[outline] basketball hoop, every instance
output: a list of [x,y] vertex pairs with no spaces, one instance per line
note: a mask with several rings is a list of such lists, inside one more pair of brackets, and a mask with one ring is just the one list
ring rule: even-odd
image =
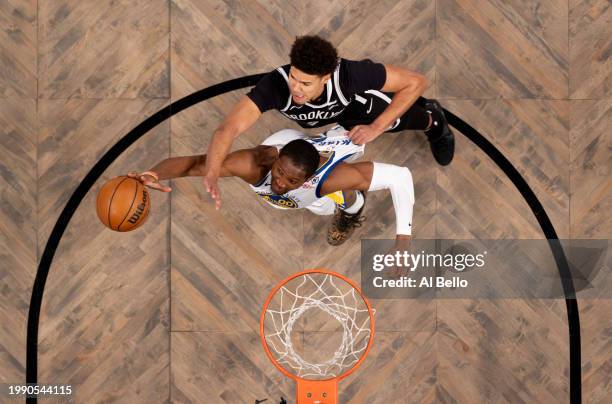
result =
[[[261,339],[266,353],[274,365],[286,376],[297,382],[297,404],[338,404],[338,382],[353,373],[363,362],[371,347],[374,335],[374,313],[368,301],[354,282],[342,275],[323,269],[311,269],[293,275],[282,281],[271,291],[264,304],[260,322]],[[324,347],[327,345],[338,346],[329,353],[326,359],[316,359],[306,358],[305,352],[308,348],[305,342],[300,355],[300,344],[296,337],[300,332],[300,324],[304,338],[309,333],[315,335],[314,339],[324,336],[325,340],[314,349],[314,356],[324,355]],[[309,327],[317,330],[306,331]]]

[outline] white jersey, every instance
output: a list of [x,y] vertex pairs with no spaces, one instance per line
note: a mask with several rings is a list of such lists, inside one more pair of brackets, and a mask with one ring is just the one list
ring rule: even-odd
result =
[[281,195],[274,194],[271,189],[271,171],[258,183],[250,186],[253,191],[267,202],[276,208],[289,209],[307,208],[314,211],[311,207],[317,206],[322,204],[321,198],[327,197],[340,204],[344,203],[340,192],[328,195],[321,195],[320,190],[322,184],[336,165],[343,161],[352,161],[362,156],[364,151],[364,145],[356,145],[346,136],[347,132],[343,127],[336,125],[325,133],[312,137],[308,136],[301,132],[290,129],[280,130],[269,137],[261,144],[275,147],[279,150],[290,141],[297,139],[304,139],[313,145],[326,160],[320,166],[311,179],[298,188]]

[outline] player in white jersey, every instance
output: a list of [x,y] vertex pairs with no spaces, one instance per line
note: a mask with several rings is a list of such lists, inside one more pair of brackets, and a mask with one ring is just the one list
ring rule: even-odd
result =
[[274,147],[279,151],[290,142],[297,139],[302,139],[314,146],[320,157],[319,165],[314,174],[298,188],[285,192],[273,189],[272,176],[272,170],[256,184],[249,185],[255,193],[275,208],[287,209],[304,208],[316,214],[323,215],[336,214],[327,233],[327,241],[332,245],[342,244],[350,235],[355,227],[360,227],[363,220],[361,216],[365,202],[365,193],[353,190],[341,190],[328,194],[322,193],[321,189],[328,176],[338,164],[355,160],[362,156],[364,151],[364,145],[356,145],[347,136],[347,132],[342,126],[335,126],[324,133],[314,137],[305,136],[302,132],[290,129],[282,130],[267,138],[261,145]]
[[[376,162],[362,162],[350,163],[363,155],[364,146],[352,143],[343,127],[337,126],[318,136],[310,137],[298,131],[288,129],[277,132],[269,137],[259,146],[232,152],[224,159],[220,177],[236,176],[248,183],[254,192],[272,206],[287,210],[304,208],[320,215],[336,214],[327,236],[328,243],[338,245],[345,241],[362,221],[361,215],[365,202],[365,191],[390,189],[396,213],[397,240],[409,240],[412,233],[412,212],[414,200],[413,182],[408,168]],[[206,155],[168,158],[159,163],[150,170],[140,174],[133,172],[129,174],[151,188],[166,192],[171,189],[160,184],[160,180],[189,176],[203,176],[206,162]]]
[[[290,129],[282,130],[267,138],[261,145],[273,146],[279,151],[292,140],[303,139],[313,145],[321,157],[322,162],[313,175],[300,187],[280,195],[272,189],[271,179],[272,175],[271,171],[258,183],[250,186],[253,191],[274,207],[287,209],[294,208],[306,208],[321,214],[329,214],[330,206],[333,213],[336,202],[343,206],[342,197],[339,193],[330,197],[326,197],[320,193],[321,186],[332,169],[342,161],[352,161],[362,156],[364,149],[364,145],[355,145],[346,135],[346,130],[339,125],[316,137],[307,137],[302,132]],[[321,213],[320,206],[326,206],[325,213]]]

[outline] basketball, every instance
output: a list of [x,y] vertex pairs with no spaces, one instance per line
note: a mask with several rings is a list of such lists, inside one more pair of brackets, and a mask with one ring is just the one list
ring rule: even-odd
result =
[[141,226],[146,220],[150,207],[150,199],[149,194],[145,186],[137,180],[126,176],[120,176],[112,179],[102,186],[97,196],[96,208],[98,217],[105,226],[115,231],[124,232],[133,230]]

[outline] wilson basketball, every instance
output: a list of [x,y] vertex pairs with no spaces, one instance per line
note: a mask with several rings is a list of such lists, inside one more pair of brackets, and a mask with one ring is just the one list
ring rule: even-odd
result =
[[150,207],[150,199],[149,194],[145,186],[137,180],[126,176],[119,176],[108,181],[100,190],[97,196],[97,202],[96,206],[97,214],[102,223],[109,228],[116,231],[123,232],[134,230],[143,224],[147,218]]

